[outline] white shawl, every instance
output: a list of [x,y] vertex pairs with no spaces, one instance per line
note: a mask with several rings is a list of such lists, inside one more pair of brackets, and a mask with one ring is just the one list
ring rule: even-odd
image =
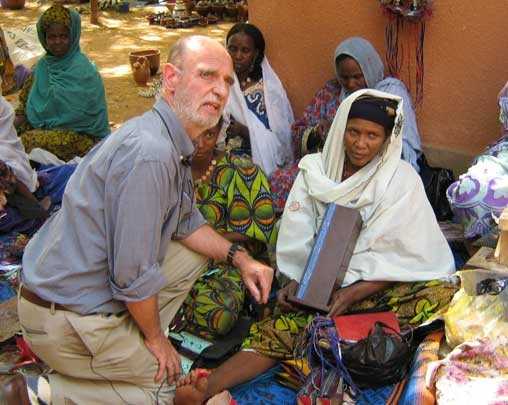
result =
[[29,163],[29,159],[14,127],[14,119],[15,115],[12,106],[0,94],[0,160],[3,160],[13,171],[18,180],[25,184],[30,191],[34,192],[37,187],[37,174],[31,167]]
[[264,95],[270,130],[266,129],[264,125],[248,107],[236,76],[225,110],[226,113],[232,115],[234,119],[247,127],[249,131],[253,162],[260,166],[268,176],[278,167],[282,167],[293,160],[291,144],[291,126],[295,120],[292,109],[281,81],[271,67],[265,55],[261,65],[263,78]]
[[[407,282],[429,280],[444,277],[454,271],[453,256],[439,227],[418,175],[410,165],[400,159],[402,145],[403,107],[401,98],[375,90],[366,89],[355,92],[342,102],[331,127],[323,152],[306,156],[299,162],[300,172],[289,195],[282,218],[277,245],[277,262],[279,270],[291,279],[300,280],[327,204],[332,202],[359,210],[364,223],[343,283],[344,287],[359,280],[398,281]],[[341,182],[345,155],[343,143],[344,132],[351,105],[356,98],[364,94],[398,100],[398,105],[395,126],[381,153],[368,164],[345,181]]]

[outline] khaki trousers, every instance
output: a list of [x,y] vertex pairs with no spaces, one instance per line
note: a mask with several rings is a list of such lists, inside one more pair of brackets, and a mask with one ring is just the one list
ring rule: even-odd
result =
[[[18,301],[18,310],[23,335],[34,352],[56,372],[49,375],[52,395],[52,404],[59,405],[80,404],[171,404],[175,388],[168,386],[167,381],[160,384],[154,383],[154,377],[158,369],[158,362],[145,346],[143,337],[139,329],[127,311],[118,315],[81,315],[73,312],[50,309],[35,305],[19,296]],[[167,285],[159,294],[159,302],[161,327],[166,330],[196,280],[206,268],[206,259],[186,248],[178,242],[171,242],[161,268],[167,279]]]

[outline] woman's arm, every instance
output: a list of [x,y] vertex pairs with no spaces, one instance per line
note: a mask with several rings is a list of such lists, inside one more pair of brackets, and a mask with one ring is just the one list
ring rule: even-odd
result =
[[28,199],[35,202],[39,202],[36,198],[24,183],[17,179],[16,184],[16,191],[23,196]]
[[33,83],[34,77],[32,73],[25,81],[19,95],[18,100],[18,105],[15,111],[15,116],[14,125],[16,129],[17,129],[24,125],[27,121],[25,113],[25,110],[28,99],[29,94]]
[[332,102],[333,103],[339,104],[338,100],[340,95],[340,87],[334,79],[325,84],[325,86],[319,90],[306,108],[301,118],[295,121],[292,127],[292,140],[295,158],[298,159],[302,157],[306,148],[302,148],[302,142],[305,131],[309,128],[317,127],[323,120],[330,120],[327,115],[329,108],[326,106]]
[[360,281],[349,286],[342,288],[336,288],[331,299],[331,308],[329,312],[329,316],[337,316],[345,312],[354,304],[376,293],[384,290],[390,287],[394,283],[385,281]]

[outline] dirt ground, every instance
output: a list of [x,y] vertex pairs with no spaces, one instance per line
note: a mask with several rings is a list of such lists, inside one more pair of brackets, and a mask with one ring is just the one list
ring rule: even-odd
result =
[[[133,79],[129,62],[129,53],[133,51],[158,48],[161,52],[161,63],[166,60],[169,48],[181,36],[196,34],[206,35],[222,41],[232,24],[228,23],[185,29],[167,29],[161,26],[149,25],[146,16],[153,12],[167,11],[164,6],[148,6],[139,8],[132,8],[129,13],[123,14],[113,11],[101,11],[100,26],[91,25],[89,21],[90,17],[87,13],[82,15],[82,24],[81,47],[88,57],[95,62],[99,69],[105,84],[110,122],[116,126],[128,119],[140,114],[151,107],[154,102],[154,98],[145,98],[138,95],[138,88]],[[50,4],[41,5],[37,2],[27,1],[25,8],[21,10],[5,10],[0,8],[0,26],[5,28],[12,27],[21,27],[36,23],[38,17]]]

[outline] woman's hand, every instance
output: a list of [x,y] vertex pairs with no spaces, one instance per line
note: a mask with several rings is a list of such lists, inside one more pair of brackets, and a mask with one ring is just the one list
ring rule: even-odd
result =
[[389,288],[394,283],[387,281],[359,281],[346,287],[342,288],[336,284],[334,292],[331,299],[331,308],[328,315],[331,317],[337,316],[344,313],[354,304],[372,295]]
[[356,301],[356,284],[343,288],[336,288],[332,294],[330,310],[328,316],[333,317],[340,315],[346,312]]
[[288,296],[293,296],[296,292],[299,284],[295,280],[291,280],[288,284],[277,292],[277,303],[281,309],[285,312],[293,312],[298,311],[298,308],[288,301]]
[[321,119],[316,127],[316,132],[324,145],[325,141],[329,130],[331,125],[331,122],[325,119]]

